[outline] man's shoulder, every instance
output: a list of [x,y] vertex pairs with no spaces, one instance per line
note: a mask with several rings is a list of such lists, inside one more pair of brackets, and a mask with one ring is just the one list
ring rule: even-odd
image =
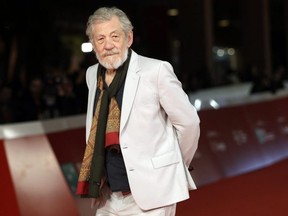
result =
[[87,75],[90,79],[91,76],[96,77],[95,74],[97,73],[98,69],[99,63],[96,63],[96,64],[89,66],[86,71],[86,77]]
[[155,58],[142,55],[137,54],[138,63],[141,69],[142,68],[148,68],[146,67],[150,68],[148,69],[155,68],[153,69],[161,67],[161,65],[170,65],[168,66],[172,65],[167,61]]
[[96,76],[98,69],[98,65],[99,65],[97,62],[96,64],[89,66],[86,71],[86,80],[88,85],[90,84],[88,83],[93,83],[96,79],[97,76]]
[[159,59],[146,56],[142,55],[138,55],[139,61],[144,63],[148,62],[149,63],[154,63],[158,64],[164,62],[164,61]]
[[93,71],[97,72],[97,70],[99,63],[97,63],[88,67],[87,72],[89,71]]

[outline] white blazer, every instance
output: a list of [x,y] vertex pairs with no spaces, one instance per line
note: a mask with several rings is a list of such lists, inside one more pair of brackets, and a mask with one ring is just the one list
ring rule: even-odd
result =
[[[132,51],[132,54],[125,84],[121,111],[120,130],[120,143],[129,181],[131,192],[138,206],[144,210],[155,208],[175,203],[189,198],[189,189],[197,189],[187,168],[191,161],[197,148],[200,131],[199,125],[200,121],[198,117],[197,112],[190,102],[174,72],[172,66],[167,62],[141,56]],[[97,80],[97,74],[98,63],[87,69],[86,79],[89,90],[86,125],[86,143],[88,139],[93,116],[93,109]]]

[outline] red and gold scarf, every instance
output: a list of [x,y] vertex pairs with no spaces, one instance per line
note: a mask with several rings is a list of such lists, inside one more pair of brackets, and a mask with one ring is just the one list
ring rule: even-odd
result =
[[131,50],[129,50],[128,57],[122,66],[118,69],[114,78],[109,87],[104,88],[104,75],[106,69],[99,64],[97,73],[98,75],[98,80],[97,87],[100,92],[91,126],[88,142],[85,149],[84,156],[79,176],[76,194],[80,195],[83,197],[94,197],[96,198],[100,196],[101,183],[105,177],[104,172],[105,148],[106,148],[112,145],[119,144],[119,140],[120,118],[121,112],[115,97],[122,85],[124,85],[131,55]]

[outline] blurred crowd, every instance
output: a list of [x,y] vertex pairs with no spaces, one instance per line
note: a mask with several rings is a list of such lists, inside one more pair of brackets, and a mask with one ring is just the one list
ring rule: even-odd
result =
[[6,84],[0,85],[0,124],[47,119],[84,113],[86,112],[87,100],[87,89],[85,77],[85,70],[84,68],[71,74],[63,73],[57,73],[47,74],[43,76],[36,76],[32,78],[26,88],[21,86],[15,87],[15,85]]
[[[67,72],[58,69],[40,76],[35,76],[31,78],[26,88],[21,85],[16,85],[4,84],[0,85],[0,124],[48,119],[85,113],[86,111],[88,91],[87,89],[85,76],[87,67],[86,66],[72,72]],[[261,71],[256,67],[252,67],[248,77],[245,81],[251,82],[252,84],[251,94],[262,92],[269,92],[274,94],[278,91],[284,88],[284,81],[286,78],[286,72],[284,67],[280,66],[269,76],[265,71]],[[236,82],[234,74],[232,80],[226,83],[230,85],[241,82],[237,76]]]
[[[0,124],[48,119],[85,113],[86,111],[88,91],[85,76],[88,65],[87,64],[70,72],[59,69],[55,69],[41,75],[32,77],[29,81],[26,87],[20,83],[15,84],[2,82],[0,86]],[[270,75],[254,66],[251,67],[245,80],[252,83],[251,94],[262,92],[269,92],[273,94],[282,89],[284,89],[284,82],[287,78],[286,70],[284,66],[280,66]],[[228,85],[235,84],[243,81],[239,79],[235,73],[230,72],[226,74],[229,79]]]
[[269,92],[273,94],[278,93],[276,92],[285,88],[284,83],[285,80],[287,80],[287,75],[285,67],[283,65],[279,65],[271,74],[265,71],[266,70],[260,71],[257,67],[253,66],[252,67],[250,73],[250,78],[253,85],[251,90],[251,94],[257,93],[260,92]]

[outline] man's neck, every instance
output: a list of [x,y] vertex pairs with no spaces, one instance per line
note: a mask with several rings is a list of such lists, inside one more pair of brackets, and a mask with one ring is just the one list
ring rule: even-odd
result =
[[117,69],[106,69],[106,75],[110,74],[114,74],[115,76],[116,70]]
[[105,79],[106,84],[109,86],[112,82],[115,76],[116,72],[116,70],[114,69],[109,69],[111,70],[106,70]]

